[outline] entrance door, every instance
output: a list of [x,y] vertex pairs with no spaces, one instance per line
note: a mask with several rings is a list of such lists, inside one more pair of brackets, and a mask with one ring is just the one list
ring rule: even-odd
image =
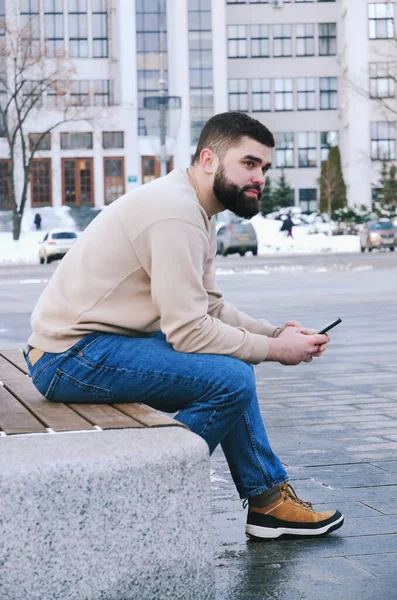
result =
[[94,206],[93,169],[93,158],[64,158],[62,161],[63,198],[63,203],[73,207],[79,207],[87,205]]
[[[147,183],[156,178],[160,177],[160,164],[155,156],[142,156],[142,182],[143,184]],[[167,163],[167,174],[173,169],[173,157],[171,157]]]

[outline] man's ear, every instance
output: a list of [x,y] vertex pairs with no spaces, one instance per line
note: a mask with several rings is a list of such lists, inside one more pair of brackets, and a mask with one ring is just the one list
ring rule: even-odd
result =
[[204,148],[200,154],[200,163],[205,172],[210,175],[215,173],[217,169],[219,164],[219,160],[216,154],[212,150],[208,148]]

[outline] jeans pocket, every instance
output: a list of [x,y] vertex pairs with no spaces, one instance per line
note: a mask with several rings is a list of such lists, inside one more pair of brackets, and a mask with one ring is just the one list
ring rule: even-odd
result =
[[111,402],[113,398],[110,390],[99,386],[85,383],[58,369],[52,378],[44,397],[55,402],[74,403],[107,403]]

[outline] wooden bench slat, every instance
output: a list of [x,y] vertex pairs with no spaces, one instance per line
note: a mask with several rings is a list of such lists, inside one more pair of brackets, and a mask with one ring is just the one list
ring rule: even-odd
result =
[[141,423],[146,427],[180,426],[186,428],[186,426],[172,418],[142,403],[136,403],[126,404],[123,403],[119,404],[114,404],[116,408]]
[[13,350],[0,350],[0,356],[4,357],[7,361],[14,365],[24,373],[28,375],[29,373],[28,367],[25,360],[22,350],[17,349]]
[[36,433],[45,433],[46,431],[45,427],[11,394],[2,386],[0,386],[0,429],[7,434]]
[[69,404],[70,407],[87,420],[103,429],[128,428],[141,428],[145,426],[142,423],[118,411],[117,409],[110,405],[104,404]]
[[51,402],[45,399],[38,391],[33,384],[30,378],[23,374],[1,356],[0,361],[0,380],[4,382],[5,387],[45,425],[55,431],[88,430],[95,429],[92,425],[66,405],[61,403]]

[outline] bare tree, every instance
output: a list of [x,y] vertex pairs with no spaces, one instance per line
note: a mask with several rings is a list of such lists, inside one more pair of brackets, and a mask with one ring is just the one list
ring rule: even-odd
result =
[[[373,57],[378,60],[369,64],[367,69],[360,74],[350,75],[344,75],[345,84],[353,90],[359,95],[372,101],[380,113],[386,121],[394,121],[397,115],[397,40],[389,39],[383,46],[373,53]],[[365,77],[366,83],[362,82]]]
[[[72,121],[88,120],[83,108],[77,106],[72,102],[68,93],[74,71],[72,64],[62,55],[49,57],[46,49],[42,47],[35,33],[35,24],[32,19],[23,28],[11,27],[0,21],[0,27],[4,32],[0,46],[0,129],[8,144],[10,164],[9,181],[9,195],[13,213],[13,240],[19,240],[22,218],[26,203],[34,156],[50,132],[62,124]],[[55,100],[55,110],[47,111],[44,129],[39,135],[29,136],[34,123],[43,111],[49,98]],[[22,172],[22,181],[17,181]]]

